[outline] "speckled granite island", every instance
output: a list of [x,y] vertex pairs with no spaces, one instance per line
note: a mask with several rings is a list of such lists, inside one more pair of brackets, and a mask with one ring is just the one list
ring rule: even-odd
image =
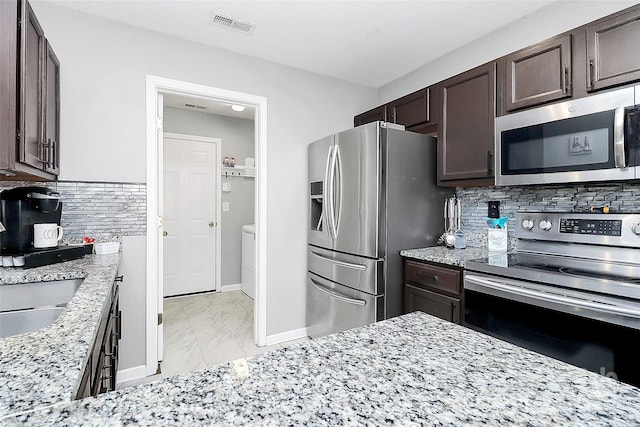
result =
[[84,280],[64,310],[53,324],[34,332],[12,336],[0,339],[0,423],[7,423],[1,419],[9,415],[53,404],[72,401],[75,397],[90,348],[94,341],[103,310],[116,275],[120,258],[119,254],[106,255],[88,255],[78,260],[29,269],[13,268],[0,268],[0,286],[10,286],[14,284],[83,278]]
[[616,381],[546,357],[419,312],[303,343],[205,370],[44,409],[3,420],[6,425],[160,425],[164,426],[231,425],[457,425],[640,425],[640,389]]

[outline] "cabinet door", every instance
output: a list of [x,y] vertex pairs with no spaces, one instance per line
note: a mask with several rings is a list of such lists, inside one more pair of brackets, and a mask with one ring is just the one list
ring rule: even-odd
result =
[[438,150],[438,185],[453,185],[446,181],[493,178],[493,160],[495,105],[495,62],[481,66],[442,82],[441,98],[442,116],[439,127]]
[[628,11],[616,14],[586,26],[587,60],[588,71],[587,76],[587,90],[592,91],[640,80],[640,56],[638,52],[640,41],[640,7],[635,7]]
[[386,104],[375,108],[366,112],[360,114],[354,117],[354,125],[355,127],[376,121],[387,121],[387,113]]
[[415,311],[422,311],[426,313],[454,323],[460,323],[460,300],[429,291],[407,284],[405,286],[405,313],[409,313]]
[[14,169],[16,160],[17,108],[17,76],[18,64],[17,60],[18,38],[18,5],[16,0],[1,0],[0,5],[0,121],[0,169],[9,170]]
[[506,79],[505,86],[505,109],[510,111],[568,97],[572,95],[572,68],[571,57],[572,39],[570,33],[519,51],[506,56],[505,60],[506,66],[505,75]]
[[21,75],[22,79],[21,90],[21,127],[19,147],[21,162],[39,169],[43,169],[42,153],[43,129],[43,97],[42,88],[43,64],[45,41],[43,32],[29,4],[25,1],[23,5],[25,9],[21,30],[22,34],[22,42]]
[[388,120],[391,122],[404,125],[407,128],[428,122],[431,116],[430,105],[430,88],[425,88],[391,102],[387,104]]
[[59,80],[59,72],[60,64],[51,46],[47,40],[45,53],[44,82],[44,105],[45,109],[44,118],[44,131],[45,133],[43,142],[45,167],[46,171],[55,175],[59,175],[59,140],[60,106],[59,95],[60,91]]

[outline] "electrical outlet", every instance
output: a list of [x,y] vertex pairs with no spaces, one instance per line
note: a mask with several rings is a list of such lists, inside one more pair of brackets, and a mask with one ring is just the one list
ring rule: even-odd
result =
[[228,212],[230,209],[230,202],[223,202],[222,207],[223,212]]
[[488,201],[488,212],[487,216],[490,218],[500,218],[500,212],[499,208],[500,202],[498,201]]

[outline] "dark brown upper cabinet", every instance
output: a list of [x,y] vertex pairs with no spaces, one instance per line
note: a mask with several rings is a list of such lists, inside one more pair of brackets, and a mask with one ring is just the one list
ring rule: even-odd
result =
[[458,75],[442,82],[441,97],[442,110],[438,134],[438,186],[492,185],[493,180],[494,123],[495,115],[495,62],[491,62]]
[[387,112],[386,105],[382,105],[366,112],[360,114],[354,117],[354,127],[369,123],[376,121],[387,121]]
[[47,41],[45,52],[45,70],[44,80],[45,78],[44,107],[44,135],[43,142],[45,171],[55,175],[59,175],[59,153],[60,117],[60,63],[49,43]]
[[0,93],[2,97],[0,104],[0,171],[2,179],[23,180],[55,180],[59,172],[59,62],[46,39],[42,28],[28,2],[20,0],[3,0],[0,5],[0,24],[2,35],[0,39],[1,69]]
[[388,103],[387,105],[388,119],[390,122],[404,125],[407,128],[428,122],[431,116],[430,105],[430,88],[425,88]]
[[29,4],[25,3],[23,7],[26,7],[26,19],[21,27],[21,46],[23,54],[21,60],[22,71],[21,94],[21,120],[19,136],[20,161],[37,169],[42,169],[44,164],[42,159],[43,147],[43,120],[44,116],[43,89],[43,62],[45,47],[45,40],[44,33]]
[[586,26],[587,64],[588,69],[587,76],[587,91],[595,91],[640,80],[640,56],[638,52],[640,45],[640,5],[634,7],[595,22]]
[[505,70],[504,106],[507,112],[569,97],[572,95],[572,34],[566,34],[510,54],[504,58]]

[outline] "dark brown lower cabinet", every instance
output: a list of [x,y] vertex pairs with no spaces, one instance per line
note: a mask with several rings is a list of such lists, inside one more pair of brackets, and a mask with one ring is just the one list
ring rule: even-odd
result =
[[460,299],[453,298],[406,284],[405,287],[405,310],[407,313],[419,310],[431,315],[456,323],[460,323]]
[[418,310],[449,321],[460,324],[461,320],[461,271],[458,269],[410,260],[404,260],[404,313],[409,313]]
[[104,312],[98,329],[98,333],[83,373],[81,383],[75,398],[79,399],[115,390],[118,365],[119,340],[122,332],[121,327],[121,312],[119,308],[119,287],[117,282],[114,282],[109,304],[105,307],[109,308]]

